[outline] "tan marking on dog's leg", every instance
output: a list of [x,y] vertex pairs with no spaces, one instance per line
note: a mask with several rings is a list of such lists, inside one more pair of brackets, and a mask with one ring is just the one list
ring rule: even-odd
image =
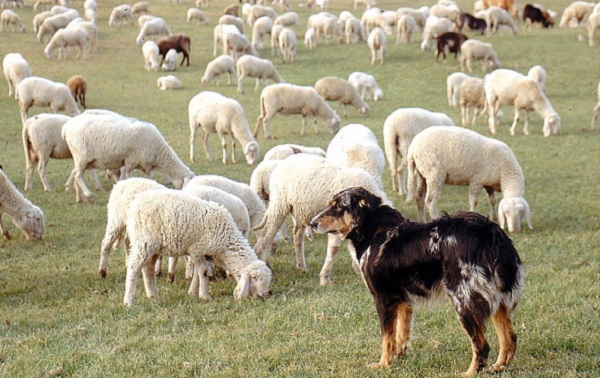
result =
[[382,344],[382,353],[379,363],[370,364],[366,365],[371,368],[388,367],[395,356],[396,346],[395,334],[397,329],[396,325],[398,313],[398,305],[394,304],[390,307],[387,307],[380,302],[376,303],[378,315],[380,320]]
[[382,334],[382,354],[379,363],[373,363],[366,365],[370,368],[375,368],[388,367],[390,364],[394,356],[394,327],[391,327],[391,330]]
[[413,310],[411,306],[407,304],[402,304],[398,306],[395,325],[396,325],[395,333],[396,351],[396,356],[404,356],[410,344],[411,331]]
[[489,353],[489,346],[485,337],[485,329],[475,329],[473,335],[470,335],[471,339],[472,347],[473,354],[471,363],[468,370],[461,375],[464,377],[472,377],[484,368],[485,368],[487,361],[487,357]]
[[492,367],[492,371],[504,371],[510,364],[514,356],[516,349],[516,343],[517,337],[514,332],[509,313],[505,306],[501,305],[497,312],[492,318],[492,320],[498,336],[500,349],[497,361]]

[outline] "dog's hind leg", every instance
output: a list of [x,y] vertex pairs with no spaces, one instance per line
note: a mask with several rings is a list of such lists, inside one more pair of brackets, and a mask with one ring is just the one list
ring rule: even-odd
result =
[[504,371],[510,364],[515,354],[517,337],[514,332],[509,313],[505,305],[500,305],[499,310],[492,316],[493,323],[498,336],[500,349],[497,361],[491,368],[495,371]]
[[329,234],[328,236],[327,253],[326,258],[320,273],[320,286],[326,286],[332,282],[330,280],[333,261],[340,247],[341,243],[341,239],[337,236]]
[[465,331],[471,339],[471,343],[473,354],[471,363],[468,370],[461,375],[464,377],[472,377],[478,372],[485,368],[490,349],[489,345],[485,337],[485,323],[487,319],[481,314],[476,314],[477,309],[471,309],[467,308],[463,313],[457,311],[459,314],[459,319]]
[[412,323],[413,309],[411,305],[405,304],[400,304],[397,309],[397,312],[395,326],[396,357],[404,356],[410,344],[411,330]]

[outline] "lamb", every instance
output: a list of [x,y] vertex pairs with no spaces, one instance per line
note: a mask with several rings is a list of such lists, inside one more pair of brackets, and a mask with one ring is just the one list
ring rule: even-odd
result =
[[593,2],[582,1],[574,1],[565,8],[562,15],[559,23],[559,27],[562,28],[569,26],[577,26],[581,25],[585,23],[592,12],[594,7],[597,4]]
[[367,99],[371,98],[375,101],[383,100],[383,92],[372,75],[357,71],[350,74],[348,78],[348,82],[353,85],[360,94],[361,99]]
[[330,161],[348,167],[354,167],[363,169],[369,173],[374,179],[380,191],[384,191],[382,177],[385,166],[385,158],[383,150],[381,149],[373,132],[366,126],[359,124],[350,124],[341,128],[339,132],[335,135],[328,145],[326,158]]
[[177,67],[177,51],[174,49],[170,49],[165,55],[163,63],[161,67],[162,71],[175,71]]
[[[451,126],[455,124],[449,116],[443,113],[434,112],[420,108],[401,108],[396,110],[387,117],[383,125],[384,147],[391,173],[393,190],[398,192],[401,196],[406,193],[405,174],[407,163],[407,154],[409,146],[416,135],[423,130],[434,125],[444,125]],[[400,156],[400,162],[398,165],[398,156]]]
[[[127,210],[126,230],[131,242],[131,250],[127,258],[127,274],[124,305],[132,306],[136,282],[141,269],[144,273],[144,280],[147,297],[154,299],[158,298],[154,265],[161,252],[173,257],[189,255],[195,268],[205,267],[207,257],[213,259],[222,266],[236,279],[237,285],[234,291],[234,299],[245,299],[250,293],[261,298],[268,297],[272,273],[265,263],[259,260],[247,241],[238,229],[228,211],[220,205],[200,199],[189,194],[178,191],[165,189],[143,192],[137,195]],[[200,297],[204,299],[210,298],[205,277],[197,273],[193,282],[199,278]]]
[[249,55],[241,56],[236,63],[238,85],[237,86],[237,93],[244,94],[243,85],[243,79],[246,77],[256,77],[255,92],[259,89],[260,79],[264,80],[266,87],[267,80],[271,80],[275,83],[283,83],[284,81],[278,73],[273,63],[267,59],[263,59]]
[[263,16],[255,21],[252,27],[252,36],[251,43],[255,50],[261,50],[263,47],[263,37],[268,34],[270,35],[273,27],[273,21],[270,17]]
[[453,27],[453,22],[446,18],[440,18],[435,16],[431,16],[427,18],[424,28],[421,46],[421,50],[425,51],[430,49],[432,41],[439,35],[446,32],[452,31]]
[[167,25],[166,21],[162,18],[156,17],[145,22],[136,38],[136,42],[138,46],[142,46],[145,40],[150,36],[159,36],[163,35],[169,38],[172,34],[171,31]]
[[590,15],[587,20],[587,25],[586,25],[588,33],[588,46],[592,48],[595,44],[595,34],[597,29],[600,29],[600,12],[595,12]]
[[174,35],[169,37],[165,37],[161,39],[157,42],[159,49],[159,53],[163,58],[161,65],[165,58],[165,56],[170,49],[175,49],[178,53],[180,52],[184,55],[180,64],[183,67],[183,63],[187,61],[187,66],[189,66],[189,54],[191,43],[190,38],[182,34]]
[[344,116],[347,116],[347,111],[346,106],[350,105],[356,108],[365,117],[369,115],[369,106],[360,96],[356,88],[345,79],[333,76],[329,76],[319,79],[314,86],[317,92],[327,101],[338,101],[343,108]]
[[386,50],[387,38],[385,32],[380,28],[376,26],[369,34],[367,41],[369,47],[371,51],[371,65],[378,61],[383,64],[385,56]]
[[80,112],[75,101],[68,88],[64,83],[55,82],[48,79],[34,76],[30,76],[22,80],[17,87],[16,98],[18,98],[21,117],[23,124],[28,117],[28,111],[32,106],[47,107],[51,107],[54,112],[62,111],[72,116],[80,114]]
[[31,69],[29,64],[20,53],[7,53],[3,60],[3,72],[9,88],[8,96],[10,97],[14,94],[16,100],[17,86],[23,79],[32,75]]
[[529,135],[528,123],[529,119],[529,113],[533,110],[537,111],[544,119],[543,133],[545,137],[552,135],[558,135],[560,132],[561,120],[560,116],[556,113],[538,81],[511,70],[505,69],[499,69],[485,76],[484,83],[488,111],[490,115],[489,122],[490,132],[495,135],[496,129],[496,118],[491,116],[498,113],[502,105],[513,105],[515,108],[515,117],[512,125],[510,129],[510,134],[514,135],[516,127],[518,123],[520,110],[526,110],[524,130],[525,135]]
[[492,221],[498,221],[498,216],[495,207],[495,192],[502,192],[503,199],[500,208],[502,222],[508,221],[509,232],[520,232],[522,216],[526,219],[529,228],[531,229],[530,212],[529,206],[524,197],[524,179],[523,172],[514,154],[506,144],[494,139],[485,137],[469,129],[444,126],[433,126],[416,135],[408,149],[408,194],[405,202],[412,203],[416,198],[419,215],[419,221],[423,222],[425,218],[424,205],[428,207],[430,216],[433,220],[439,217],[437,201],[443,185],[468,185],[470,210],[475,212],[480,191],[484,188],[488,196]]
[[289,28],[285,27],[280,31],[278,40],[280,52],[281,52],[282,60],[285,63],[291,63],[295,61],[296,55],[296,36],[294,31]]
[[[256,253],[262,255],[262,260],[267,262],[270,248],[274,237],[280,229],[286,216],[291,213],[295,220],[294,231],[294,245],[297,269],[307,271],[304,255],[303,240],[302,236],[311,219],[321,210],[325,207],[333,195],[341,190],[351,187],[360,186],[379,195],[387,202],[387,198],[384,192],[380,191],[373,177],[362,169],[344,167],[315,155],[298,154],[282,160],[272,172],[269,185],[270,199],[268,209],[261,223],[252,229],[264,229],[264,234],[258,240],[255,246]],[[329,235],[326,259],[320,273],[320,284],[324,286],[330,284],[331,270],[333,259],[339,248],[341,241],[338,236]]]
[[236,100],[224,96],[218,93],[209,91],[204,91],[195,96],[190,100],[188,108],[190,132],[190,160],[194,163],[194,143],[199,126],[203,131],[203,144],[207,160],[214,161],[208,145],[208,138],[210,133],[217,133],[220,139],[223,153],[222,158],[223,164],[227,164],[226,136],[230,135],[232,142],[232,162],[236,164],[235,151],[236,140],[242,145],[244,155],[248,164],[252,165],[257,162],[259,155],[259,146],[251,132],[242,107]]
[[68,57],[67,47],[77,47],[77,58],[79,58],[81,53],[84,60],[87,58],[87,44],[88,36],[86,30],[80,27],[70,27],[72,28],[59,29],[52,37],[44,49],[44,53],[47,59],[52,60],[53,58],[53,50],[57,48],[59,49],[58,60],[62,58],[67,59]]
[[86,107],[85,98],[87,91],[87,82],[83,76],[79,75],[75,75],[68,79],[66,84],[76,102],[78,101],[85,110]]
[[546,82],[547,73],[545,69],[540,65],[536,65],[532,67],[529,69],[527,76],[539,82],[544,92],[545,94],[546,92],[546,86],[545,82]]
[[591,127],[592,132],[597,130],[597,123],[598,117],[600,114],[600,81],[598,84],[597,94],[598,98],[598,102],[594,108],[593,111],[593,115]]
[[[208,63],[201,81],[202,84],[208,84],[210,81],[215,80],[218,87],[220,83],[220,76],[226,73],[228,77],[228,84],[231,84],[232,76],[235,78],[236,76],[233,59],[228,55],[222,55],[217,57]],[[238,85],[239,87],[239,80]]]
[[448,76],[446,81],[447,85],[447,91],[448,105],[456,107],[459,105],[459,91],[461,83],[466,79],[470,77],[470,76],[464,73],[460,72],[454,72]]
[[20,193],[0,166],[0,230],[5,239],[11,239],[10,233],[2,221],[1,214],[4,213],[8,215],[16,226],[23,231],[28,241],[29,240],[41,239],[44,231],[44,216],[42,210],[37,206],[32,203]]
[[514,35],[517,35],[517,26],[514,20],[507,11],[497,6],[492,6],[487,9],[486,18],[486,22],[488,26],[491,33],[496,34],[500,26],[505,25],[511,28]]
[[197,8],[189,8],[187,11],[186,23],[190,23],[195,20],[196,21],[198,25],[204,25],[209,24],[209,21],[207,17],[202,10],[201,10]]
[[482,65],[483,73],[485,73],[489,64],[494,70],[500,66],[500,62],[495,51],[494,50],[492,44],[473,39],[469,39],[462,44],[461,49],[461,70],[464,71],[466,66],[469,72],[472,72],[471,63],[474,60],[482,60]]
[[265,137],[272,138],[269,129],[269,122],[277,113],[286,114],[302,114],[302,127],[300,135],[304,135],[306,120],[307,115],[313,117],[313,125],[316,133],[318,133],[316,119],[317,116],[323,119],[330,130],[334,135],[339,129],[340,123],[340,118],[331,108],[313,87],[305,86],[299,86],[283,83],[277,83],[266,87],[262,90],[260,98],[260,114],[258,118],[253,132],[256,137],[259,126],[262,122],[264,131]]
[[153,41],[149,40],[144,43],[142,47],[142,51],[144,59],[144,69],[148,71],[152,70],[153,71],[158,71],[160,63],[159,62],[159,49],[157,44]]
[[128,4],[125,4],[114,7],[111,11],[108,24],[110,27],[114,27],[118,26],[120,28],[121,25],[128,24],[132,23],[133,16],[133,12],[132,7]]
[[83,28],[87,32],[88,51],[93,51],[93,52],[97,51],[97,28],[95,23],[89,21],[85,21],[81,19],[75,19],[68,24],[67,29],[75,27]]
[[179,89],[183,86],[181,82],[176,76],[172,75],[165,75],[167,76],[162,76],[157,79],[157,87],[161,90],[174,90]]
[[396,44],[399,44],[401,40],[403,44],[410,44],[412,34],[416,32],[418,28],[416,20],[410,15],[406,14],[402,14],[398,19],[396,26]]
[[76,202],[93,201],[92,194],[83,175],[84,171],[91,168],[110,169],[122,169],[121,179],[130,177],[133,169],[140,169],[146,172],[157,170],[170,177],[174,187],[180,188],[195,175],[181,160],[175,152],[166,142],[158,129],[152,124],[111,112],[105,111],[87,111],[67,122],[63,127],[62,135],[70,149],[74,160],[73,170],[76,192]]
[[292,12],[290,11],[280,15],[275,19],[274,24],[280,25],[291,28],[295,31],[298,27],[299,16],[296,12]]
[[15,29],[23,33],[26,31],[25,26],[19,15],[15,12],[9,9],[6,9],[1,12],[0,17],[0,31],[3,31],[4,27],[8,27],[10,25],[12,32],[15,32]]

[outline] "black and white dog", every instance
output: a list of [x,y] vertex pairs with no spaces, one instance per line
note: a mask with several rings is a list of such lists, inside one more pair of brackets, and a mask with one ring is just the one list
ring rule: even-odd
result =
[[362,275],[375,301],[381,327],[382,353],[380,361],[375,367],[388,366],[395,357],[404,355],[409,345],[413,307],[417,302],[432,299],[446,294],[456,311],[459,321],[471,340],[473,358],[465,376],[472,376],[485,368],[490,348],[485,336],[486,321],[491,317],[499,339],[500,352],[492,370],[501,371],[507,368],[515,354],[517,337],[513,329],[511,315],[519,300],[524,280],[524,270],[517,252],[508,236],[497,224],[474,212],[461,212],[424,224],[410,222],[394,209],[382,204],[381,199],[362,188],[351,188],[338,193],[326,208],[312,219],[311,226],[317,233],[334,233],[351,242],[360,265]]

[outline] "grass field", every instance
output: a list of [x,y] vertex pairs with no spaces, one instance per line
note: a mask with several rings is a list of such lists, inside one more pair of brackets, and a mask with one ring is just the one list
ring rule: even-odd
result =
[[[233,280],[220,280],[209,285],[213,300],[207,303],[188,296],[182,266],[178,267],[176,283],[159,280],[160,301],[146,300],[140,283],[133,308],[122,306],[125,272],[122,250],[110,255],[107,279],[101,280],[97,273],[100,244],[105,228],[108,191],[95,193],[94,204],[75,204],[75,195],[62,190],[72,162],[52,160],[47,168],[54,192],[44,193],[36,173],[33,191],[26,196],[44,210],[47,228],[43,240],[30,243],[8,219],[4,219],[14,238],[0,241],[0,376],[7,377],[313,377],[452,377],[467,369],[471,356],[469,343],[448,303],[416,310],[411,353],[385,370],[371,371],[364,366],[380,358],[379,324],[371,296],[353,270],[344,245],[333,266],[333,286],[319,287],[318,274],[325,256],[325,237],[306,244],[308,274],[294,269],[293,246],[285,243],[269,262],[274,270],[271,299],[233,301]],[[496,137],[511,146],[525,172],[526,198],[532,210],[534,230],[511,235],[527,270],[526,285],[514,321],[519,339],[516,359],[504,377],[600,377],[600,283],[599,252],[600,207],[596,188],[600,183],[598,135],[589,130],[598,81],[600,50],[577,40],[583,29],[535,29],[480,38],[492,42],[503,66],[525,73],[537,63],[548,70],[547,95],[563,121],[562,136],[543,138],[541,116],[531,115],[531,136],[508,136],[513,109],[504,109],[505,119]],[[117,1],[100,1],[98,14],[99,48],[87,60],[47,61],[31,29],[32,7],[16,10],[27,23],[27,34],[0,33],[0,55],[19,51],[29,62],[35,75],[63,82],[77,72],[88,78],[88,107],[108,109],[154,123],[181,157],[196,174],[219,174],[248,183],[253,167],[242,163],[225,166],[219,162],[189,163],[187,113],[188,101],[201,90],[216,90],[241,102],[251,126],[258,115],[258,94],[252,93],[253,80],[245,82],[246,95],[237,95],[234,84],[201,86],[200,79],[212,55],[212,29],[227,1],[213,0],[206,10],[211,26],[186,25],[185,14],[192,0],[177,4],[149,0],[152,13],[164,17],[175,32],[187,33],[192,39],[191,64],[174,72],[184,84],[182,91],[162,92],[156,88],[156,79],[164,73],[144,71],[140,48],[134,44],[138,26],[108,28],[108,14]],[[371,117],[363,118],[352,108],[341,124],[360,123],[370,126],[383,146],[382,127],[387,116],[398,108],[415,106],[444,112],[460,123],[460,110],[447,106],[445,80],[449,73],[461,70],[457,61],[435,64],[433,53],[420,51],[420,34],[408,45],[395,45],[395,36],[389,38],[386,63],[372,66],[367,45],[321,45],[309,52],[301,44],[310,11],[292,2],[300,16],[298,59],[288,66],[273,58],[282,77],[288,82],[309,86],[325,75],[347,76],[355,70],[374,74],[385,93],[385,100],[371,104]],[[0,165],[20,190],[24,186],[24,162],[18,106],[2,83],[0,99]],[[277,140],[258,139],[263,153],[278,143],[294,143],[325,148],[332,137],[320,121],[320,133],[300,136],[300,116],[276,116],[270,127]],[[451,212],[468,208],[466,187],[445,187],[439,202],[440,210]],[[383,184],[399,211],[416,220],[416,209],[392,192],[388,170]],[[383,0],[378,5],[383,9],[424,5],[414,0],[398,2]],[[351,0],[331,0],[330,11],[337,14],[345,8],[353,11]],[[542,4],[561,13],[568,1],[551,0]],[[492,326],[488,333],[494,360],[498,349]],[[216,135],[210,137],[214,156],[221,156]],[[482,118],[472,129],[490,135]],[[458,2],[464,10],[472,10],[472,1]],[[482,196],[478,209],[485,214],[487,203]],[[481,66],[476,64],[473,75],[481,76]],[[196,143],[197,156],[203,157],[201,144]],[[260,56],[271,57],[267,48]],[[34,107],[31,113],[48,110]]]

